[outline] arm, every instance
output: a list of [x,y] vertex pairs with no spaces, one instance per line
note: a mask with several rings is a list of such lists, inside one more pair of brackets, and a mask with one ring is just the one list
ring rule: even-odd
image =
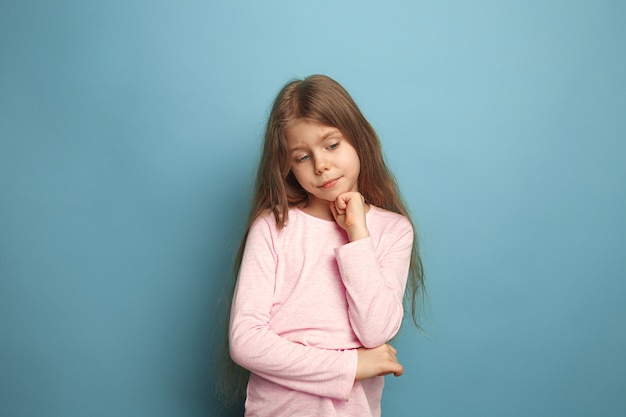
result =
[[248,236],[233,301],[230,328],[230,349],[233,360],[261,377],[288,388],[320,396],[339,399],[347,399],[354,383],[357,366],[357,350],[338,351],[315,348],[292,342],[277,335],[269,326],[271,309],[274,301],[275,272],[278,259],[274,247],[274,238],[271,231],[276,229],[269,219],[259,218],[251,226]]
[[393,228],[393,238],[378,256],[371,236],[353,241],[335,250],[342,279],[346,288],[351,326],[364,347],[372,348],[384,344],[396,334],[400,327],[403,316],[403,307],[402,303],[408,274],[413,240],[413,231],[408,220],[402,219]]

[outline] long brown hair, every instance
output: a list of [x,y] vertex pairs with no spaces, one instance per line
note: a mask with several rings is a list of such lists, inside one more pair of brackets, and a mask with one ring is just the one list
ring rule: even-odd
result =
[[[411,221],[408,211],[398,189],[396,181],[385,163],[379,138],[348,93],[339,83],[324,75],[313,75],[301,80],[295,80],[286,84],[278,94],[273,104],[266,127],[262,152],[257,174],[253,201],[246,229],[234,263],[234,277],[237,277],[243,254],[248,231],[252,222],[263,213],[271,212],[275,216],[277,227],[282,228],[286,224],[290,207],[307,205],[309,197],[290,170],[290,160],[284,132],[291,123],[302,118],[339,129],[350,141],[360,158],[360,170],[358,182],[358,190],[369,204],[404,215]],[[425,295],[424,274],[418,247],[417,234],[414,239],[404,307],[409,307],[414,324],[419,328],[418,313]],[[234,363],[228,354],[227,336],[221,364],[224,375],[218,386],[222,395],[239,395],[243,393],[247,372]],[[228,307],[229,312],[235,282],[233,282]]]

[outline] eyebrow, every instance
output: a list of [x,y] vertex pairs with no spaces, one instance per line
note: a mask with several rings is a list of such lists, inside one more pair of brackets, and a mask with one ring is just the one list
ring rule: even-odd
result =
[[[320,137],[319,142],[322,142],[326,140],[331,136],[335,134],[339,133],[343,135],[339,129],[334,127],[328,127],[331,129],[325,133]],[[295,146],[297,147],[289,148],[289,152],[292,153],[299,150],[305,149],[307,147],[301,146]]]

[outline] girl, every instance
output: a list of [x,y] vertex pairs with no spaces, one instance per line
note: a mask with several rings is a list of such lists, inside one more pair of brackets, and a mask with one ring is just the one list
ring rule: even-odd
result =
[[408,278],[408,299],[415,322],[416,297],[423,293],[424,283],[412,225],[393,178],[384,162],[378,137],[347,92],[335,81],[325,76],[315,75],[286,84],[275,99],[268,121],[249,225],[238,258],[239,271],[230,314],[229,344],[232,360],[250,372],[246,393],[246,416],[381,416],[380,404],[385,374],[400,376],[403,370],[396,357],[396,350],[387,343],[399,330],[403,316],[403,301]]

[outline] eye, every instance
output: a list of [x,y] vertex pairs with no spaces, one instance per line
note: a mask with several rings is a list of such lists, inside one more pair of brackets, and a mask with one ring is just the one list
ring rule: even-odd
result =
[[306,161],[309,157],[308,155],[304,155],[295,159],[296,163],[301,163]]
[[333,150],[338,148],[340,144],[341,143],[337,142],[335,143],[330,145],[327,147],[331,150]]

